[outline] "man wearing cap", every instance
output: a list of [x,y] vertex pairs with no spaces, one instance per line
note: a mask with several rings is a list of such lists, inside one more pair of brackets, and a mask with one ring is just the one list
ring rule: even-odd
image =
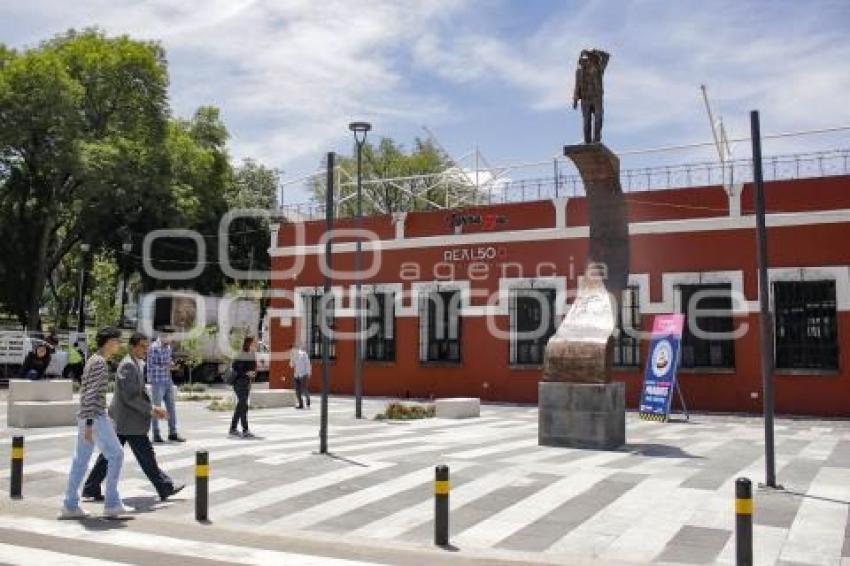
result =
[[83,371],[80,393],[80,409],[78,415],[78,430],[75,448],[62,509],[59,515],[59,519],[81,519],[89,515],[79,507],[80,488],[87,470],[95,445],[99,448],[107,463],[105,503],[104,515],[113,518],[126,513],[118,491],[118,485],[123,459],[123,449],[116,434],[114,426],[106,411],[106,395],[109,372],[107,362],[120,348],[120,331],[114,327],[104,327],[96,335],[97,352],[88,359]]

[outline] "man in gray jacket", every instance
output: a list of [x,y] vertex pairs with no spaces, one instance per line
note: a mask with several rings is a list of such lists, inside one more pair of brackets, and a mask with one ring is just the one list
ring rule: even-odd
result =
[[[137,461],[145,474],[155,487],[162,501],[182,490],[186,485],[175,486],[171,478],[159,468],[152,445],[148,436],[152,418],[167,418],[166,410],[159,407],[153,407],[145,386],[143,366],[150,340],[140,333],[134,333],[129,340],[129,353],[120,363],[117,374],[115,393],[108,411],[115,423],[116,432],[121,445],[129,443]],[[101,486],[107,471],[107,461],[101,454],[87,479],[82,496],[98,500],[102,499]]]

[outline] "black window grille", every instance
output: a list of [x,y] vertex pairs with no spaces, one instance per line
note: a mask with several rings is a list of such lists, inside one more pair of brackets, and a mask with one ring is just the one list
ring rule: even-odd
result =
[[[732,314],[731,285],[727,283],[683,285],[678,287],[681,300],[681,307],[686,314],[686,318],[681,347],[681,368],[715,369],[735,369],[733,332],[734,326]],[[701,312],[697,317],[696,310],[712,312]]]
[[542,365],[546,344],[555,331],[555,299],[556,293],[554,289],[512,289],[511,294],[510,307],[511,337],[513,344],[512,352],[513,356],[512,363],[519,364]]
[[640,363],[639,340],[639,334],[641,327],[639,296],[639,290],[637,286],[629,286],[623,292],[619,310],[618,308],[617,333],[614,350],[614,365],[621,367],[639,367]]
[[[316,359],[322,359],[322,342],[321,307],[323,291],[320,289],[310,294],[304,294],[307,336],[309,337],[308,352],[311,358]],[[332,295],[327,302],[327,326],[331,332],[329,344],[329,359],[335,359],[335,339],[333,331],[335,327],[335,302]]]
[[810,281],[788,282],[773,282],[773,291],[775,310],[775,335],[776,353],[775,357],[777,369],[801,369],[838,370],[838,352],[836,290],[834,281]]
[[365,343],[365,359],[373,361],[395,361],[395,334],[394,330],[395,318],[394,294],[390,292],[376,292],[366,296],[366,315],[364,328],[368,333]]
[[428,361],[461,362],[461,341],[460,292],[455,290],[430,292],[427,296],[425,309],[427,321],[425,329],[426,333],[425,350],[423,360]]

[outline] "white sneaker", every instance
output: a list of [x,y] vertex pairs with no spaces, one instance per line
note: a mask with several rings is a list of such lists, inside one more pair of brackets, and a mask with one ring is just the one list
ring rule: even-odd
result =
[[104,516],[108,518],[116,518],[125,515],[129,514],[129,512],[122,504],[118,504],[118,505],[110,507],[105,507],[104,512]]
[[59,520],[64,520],[83,519],[89,517],[89,514],[82,509],[78,506],[72,509],[69,509],[63,506],[58,517]]

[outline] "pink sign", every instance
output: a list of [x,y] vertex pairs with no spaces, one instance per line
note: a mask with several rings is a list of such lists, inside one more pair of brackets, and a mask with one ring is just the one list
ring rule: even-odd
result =
[[684,320],[684,314],[671,314],[667,315],[659,315],[654,318],[652,331],[653,335],[667,335],[672,334],[677,336],[681,336],[683,330]]

